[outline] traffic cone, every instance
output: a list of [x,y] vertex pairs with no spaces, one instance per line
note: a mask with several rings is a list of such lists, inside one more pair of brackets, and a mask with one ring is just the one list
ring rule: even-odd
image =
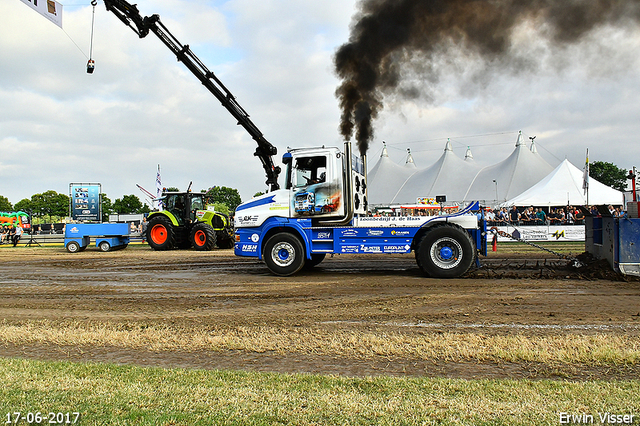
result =
[[497,234],[494,234],[493,237],[492,246],[492,250],[493,252],[497,252]]

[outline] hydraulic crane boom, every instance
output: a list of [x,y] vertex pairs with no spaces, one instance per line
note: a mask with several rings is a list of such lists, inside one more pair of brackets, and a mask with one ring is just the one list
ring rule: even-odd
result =
[[124,24],[128,26],[141,38],[146,37],[151,30],[175,55],[179,61],[183,63],[237,120],[238,124],[244,127],[258,145],[254,155],[258,157],[262,163],[267,177],[266,183],[272,191],[279,189],[278,176],[281,171],[280,167],[274,165],[272,156],[277,154],[277,148],[266,140],[262,133],[250,119],[248,113],[237,103],[236,99],[224,85],[200,60],[190,49],[188,45],[182,45],[168,30],[161,22],[159,15],[155,14],[150,16],[141,17],[136,5],[132,5],[124,0],[103,0],[107,10],[113,12]]

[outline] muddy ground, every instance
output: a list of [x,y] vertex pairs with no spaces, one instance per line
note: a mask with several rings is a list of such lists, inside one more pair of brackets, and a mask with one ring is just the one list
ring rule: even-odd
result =
[[[260,260],[234,257],[232,250],[155,252],[143,246],[107,253],[90,250],[72,255],[60,248],[14,248],[0,249],[0,318],[7,324],[22,324],[29,321],[118,322],[135,325],[171,324],[186,328],[219,325],[231,328],[261,325],[286,328],[393,331],[418,334],[451,331],[460,333],[553,335],[575,333],[640,335],[640,281],[619,276],[604,264],[594,264],[576,270],[550,254],[491,253],[482,268],[472,270],[464,278],[448,280],[423,278],[411,255],[377,256],[342,255],[327,259],[315,269],[287,278],[272,276]],[[261,371],[321,373],[360,376],[383,374],[473,378],[501,378],[624,379],[640,377],[639,365],[621,367],[576,365],[551,366],[534,363],[500,363],[370,357],[358,358],[282,352],[218,351],[157,351],[105,346],[93,347],[30,343],[16,344],[0,341],[0,356],[106,362],[168,367],[240,369]]]

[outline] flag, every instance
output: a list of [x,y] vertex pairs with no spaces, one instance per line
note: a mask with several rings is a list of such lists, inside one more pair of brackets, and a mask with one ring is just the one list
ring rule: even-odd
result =
[[56,25],[62,28],[62,17],[63,5],[54,0],[20,0],[24,3],[29,6],[33,9]]
[[162,186],[161,182],[160,165],[158,164],[157,174],[156,179],[156,197],[158,204],[158,209],[160,209],[161,210],[163,206],[161,201],[160,198],[162,195]]
[[588,193],[589,183],[589,163],[588,150],[587,148],[586,155],[586,159],[583,176],[583,184],[582,186],[584,191],[584,195]]

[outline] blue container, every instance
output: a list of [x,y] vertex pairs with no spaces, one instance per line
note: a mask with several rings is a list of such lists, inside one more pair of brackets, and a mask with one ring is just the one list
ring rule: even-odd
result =
[[126,223],[105,223],[87,224],[84,223],[80,224],[67,224],[65,232],[65,248],[72,253],[82,251],[90,244],[91,237],[95,239],[96,245],[101,251],[105,252],[116,249],[122,249],[126,247],[129,242],[129,225]]

